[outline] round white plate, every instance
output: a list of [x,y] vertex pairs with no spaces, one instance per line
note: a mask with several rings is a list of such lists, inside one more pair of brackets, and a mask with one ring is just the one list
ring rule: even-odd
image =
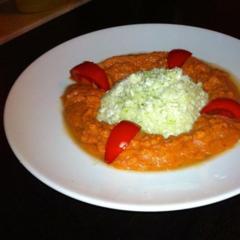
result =
[[187,26],[163,24],[141,24],[110,28],[91,33],[75,38],[56,47],[43,55],[30,65],[21,75],[12,87],[5,106],[4,121],[5,129],[8,140],[14,152],[22,164],[35,176],[43,182],[54,189],[73,198],[96,205],[110,208],[137,211],[165,211],[191,208],[217,202],[236,195],[240,193],[240,149],[239,145],[230,151],[202,164],[187,168],[174,171],[149,173],[141,173],[116,170],[96,160],[84,152],[75,145],[65,130],[62,118],[61,102],[60,98],[66,86],[71,83],[68,78],[70,69],[75,65],[85,60],[97,62],[113,55],[153,51],[170,50],[174,48],[186,48],[199,58],[219,65],[231,72],[236,76],[240,76],[240,41],[227,35],[203,29]]

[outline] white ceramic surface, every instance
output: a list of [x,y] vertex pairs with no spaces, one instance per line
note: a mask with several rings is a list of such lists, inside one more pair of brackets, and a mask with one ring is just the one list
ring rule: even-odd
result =
[[203,29],[187,26],[163,24],[142,24],[117,27],[98,31],[75,38],[56,47],[43,55],[31,64],[16,81],[10,92],[6,103],[4,115],[4,124],[7,137],[14,152],[22,164],[35,176],[43,182],[54,189],[76,199],[93,204],[110,208],[137,211],[166,211],[190,208],[209,204],[229,198],[240,193],[240,145],[222,155],[212,160],[199,165],[175,171],[148,173],[140,173],[116,170],[97,161],[82,151],[73,142],[65,131],[61,111],[61,103],[60,98],[65,87],[69,84],[69,69],[75,65],[85,60],[91,60],[96,62],[114,55],[160,50],[170,50],[174,48],[186,48],[199,58],[219,65],[227,69],[236,76],[240,77],[240,44],[239,40],[223,34]]

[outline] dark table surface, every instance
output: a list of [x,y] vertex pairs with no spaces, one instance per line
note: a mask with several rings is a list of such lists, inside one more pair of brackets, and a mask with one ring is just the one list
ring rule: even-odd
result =
[[240,239],[240,195],[227,200],[207,206],[186,210],[167,212],[146,213],[121,211],[108,209],[95,206],[72,199],[50,188],[31,175],[19,162],[8,145],[4,133],[2,121],[4,105],[9,90],[21,72],[34,60],[46,51],[63,42],[79,35],[100,29],[113,26],[137,23],[169,23],[191,25],[216,30],[240,39],[239,17],[240,5],[240,0],[209,0],[193,1],[175,0],[169,1],[137,0],[93,1],[34,30],[0,47],[0,102],[1,124],[0,131],[1,181],[2,189],[0,201],[0,232],[6,236],[2,239],[9,239],[13,236],[35,239],[73,239],[76,235],[77,239],[95,239],[99,238],[122,239]]

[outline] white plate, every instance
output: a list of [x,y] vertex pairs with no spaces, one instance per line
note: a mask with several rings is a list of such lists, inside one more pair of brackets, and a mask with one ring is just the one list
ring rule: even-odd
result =
[[182,48],[190,50],[197,57],[219,65],[227,69],[236,76],[240,76],[240,41],[220,33],[198,28],[186,26],[163,24],[142,24],[117,27],[98,31],[78,37],[60,45],[41,56],[24,71],[15,83],[7,99],[4,116],[5,131],[9,142],[14,152],[22,164],[35,176],[43,182],[54,189],[76,199],[93,204],[110,208],[137,211],[165,211],[190,208],[205,205],[229,198],[240,193],[240,149],[239,145],[230,151],[203,164],[175,171],[150,173],[140,173],[116,170],[97,161],[82,151],[73,142],[65,131],[62,119],[60,98],[66,86],[70,83],[69,78],[69,69],[75,65],[85,60],[91,60],[97,62],[113,55],[159,50],[170,50],[174,48]]

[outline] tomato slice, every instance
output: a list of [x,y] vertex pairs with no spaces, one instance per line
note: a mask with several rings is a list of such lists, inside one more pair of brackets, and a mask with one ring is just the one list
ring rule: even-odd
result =
[[186,50],[182,49],[172,49],[168,54],[167,60],[168,68],[170,69],[176,67],[181,67],[185,62],[192,54],[192,53]]
[[208,103],[201,111],[201,113],[210,114],[214,115],[215,114],[225,116],[231,118],[233,118],[240,119],[240,104],[236,101],[232,99],[226,98],[216,98]]
[[105,152],[105,158],[104,158],[107,163],[112,163],[118,156],[121,152],[125,150],[125,149],[129,144],[130,142],[140,130],[140,126],[134,123],[129,121],[124,120],[119,123],[113,128],[107,141]]
[[89,61],[86,61],[72,68],[70,71],[71,78],[76,81],[79,82],[83,81],[83,79],[86,79],[91,82],[95,84],[100,88],[106,91],[110,89],[108,78],[104,70],[94,63]]

